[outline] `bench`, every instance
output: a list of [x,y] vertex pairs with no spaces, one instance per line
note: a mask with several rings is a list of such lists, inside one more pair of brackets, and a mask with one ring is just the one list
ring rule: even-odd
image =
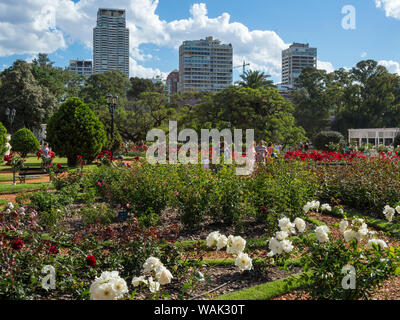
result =
[[42,168],[24,168],[20,169],[18,177],[20,181],[20,183],[25,183],[27,177],[28,178],[29,178],[41,176],[49,176],[48,172],[47,172]]

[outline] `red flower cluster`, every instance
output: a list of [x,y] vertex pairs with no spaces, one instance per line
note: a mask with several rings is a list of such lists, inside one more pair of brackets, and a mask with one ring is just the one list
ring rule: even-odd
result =
[[13,153],[9,153],[11,154],[4,156],[4,159],[2,160],[6,161],[6,165],[9,166],[11,166],[11,162],[13,158],[14,154]]
[[16,240],[12,243],[11,247],[15,250],[21,250],[23,248],[24,244],[25,243],[21,240]]
[[50,253],[57,254],[59,251],[54,245],[50,247],[49,250]]
[[111,152],[107,150],[103,150],[100,154],[97,155],[97,159],[99,160],[104,158],[105,157],[109,159],[110,161],[114,160],[112,156],[112,153]]
[[351,162],[356,158],[360,159],[364,159],[367,157],[362,153],[352,151],[348,154],[339,153],[335,152],[329,152],[325,151],[321,152],[315,150],[307,152],[303,152],[299,150],[290,152],[286,152],[285,159],[292,160],[296,160],[305,161],[310,160],[318,162],[324,161],[328,162],[337,161],[346,161]]
[[92,267],[96,266],[97,261],[95,257],[93,256],[88,256],[86,260],[87,264]]
[[83,158],[83,156],[79,155],[77,157],[78,163],[79,161],[81,165],[84,166],[86,165],[86,162]]

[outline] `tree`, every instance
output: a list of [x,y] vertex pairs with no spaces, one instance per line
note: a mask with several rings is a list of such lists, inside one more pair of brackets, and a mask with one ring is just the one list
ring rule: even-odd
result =
[[97,74],[93,75],[87,79],[85,87],[81,90],[81,96],[84,102],[89,105],[94,111],[101,108],[103,106],[107,106],[107,95],[110,94],[117,95],[119,98],[119,104],[124,105],[126,102],[126,93],[129,88],[129,80],[121,71],[117,70],[113,70],[111,71],[107,71],[101,74]]
[[156,92],[161,93],[165,92],[165,88],[163,86],[161,82],[159,82],[153,83],[153,81],[149,79],[140,78],[136,77],[132,77],[130,80],[130,87],[127,93],[127,95],[130,100],[135,100],[139,99],[140,95],[145,92]]
[[10,142],[12,149],[13,152],[16,152],[20,154],[22,158],[26,157],[28,153],[36,153],[40,148],[40,144],[38,140],[30,130],[26,128],[22,128],[12,135]]
[[264,72],[248,70],[244,74],[240,75],[242,81],[237,82],[240,86],[254,89],[263,88],[275,88],[275,85],[274,85],[272,80],[267,80],[267,78],[270,78],[270,75],[266,75]]
[[255,89],[244,87],[231,86],[205,99],[191,111],[187,118],[191,118],[190,126],[200,133],[201,128],[207,129],[215,128],[221,130],[226,128],[247,130],[245,129],[254,129],[256,140],[262,139],[271,141],[275,143],[278,139],[283,146],[296,143],[304,139],[304,130],[300,127],[296,126],[294,121],[292,104],[281,96],[277,90],[272,88],[265,88]]
[[[13,66],[3,71],[1,78],[2,85],[0,88],[0,105],[5,107],[16,108],[16,113],[13,128],[17,129],[26,127],[31,130],[40,129],[42,124],[46,122],[52,112],[54,112],[58,105],[55,96],[45,87],[40,85],[31,72],[31,65],[21,59],[14,62]],[[4,112],[0,112],[0,120],[4,123],[9,123]],[[10,130],[10,123],[7,128]]]
[[312,138],[321,131],[330,127],[330,117],[331,111],[334,105],[334,99],[328,94],[326,89],[328,80],[326,71],[310,67],[309,68],[305,68],[297,80],[296,84],[299,89],[292,94],[295,107],[294,115],[296,119],[296,123],[304,128],[308,137]]
[[57,154],[67,157],[69,166],[75,166],[77,162],[77,156],[83,156],[83,158],[90,161],[94,160],[97,154],[101,152],[103,147],[107,141],[106,133],[103,124],[89,107],[78,98],[70,98],[62,104],[57,112],[49,119],[47,129],[47,140]]
[[8,144],[7,135],[7,130],[1,122],[0,123],[0,156],[2,160],[4,156],[7,151],[7,142]]
[[148,132],[154,128],[161,128],[168,129],[168,121],[175,114],[175,110],[168,102],[168,97],[164,94],[153,92],[144,92],[139,96],[139,100],[134,102],[130,102],[126,108],[118,107],[116,114],[116,122],[121,135],[126,139],[136,141],[145,140]]

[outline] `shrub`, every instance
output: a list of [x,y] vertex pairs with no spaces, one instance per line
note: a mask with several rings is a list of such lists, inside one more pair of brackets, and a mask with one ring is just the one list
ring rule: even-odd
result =
[[341,148],[340,149],[344,147],[345,143],[344,137],[341,133],[333,131],[322,131],[314,137],[314,139],[313,144],[315,148],[319,150],[332,151],[340,151],[337,149]]
[[266,224],[269,231],[277,229],[277,222],[282,215],[284,215],[292,220],[302,215],[302,208],[306,203],[314,198],[317,190],[316,178],[307,168],[305,163],[297,162],[287,162],[283,160],[268,163],[264,166],[259,167],[254,177],[250,182],[249,188],[251,192],[252,200],[257,220]]
[[20,153],[23,158],[25,158],[26,157],[28,153],[36,153],[40,148],[40,144],[36,137],[34,135],[30,130],[26,128],[22,128],[12,135],[10,143],[14,152]]
[[7,136],[7,131],[3,124],[0,121],[0,158],[3,158],[5,154],[7,151],[7,141],[8,143]]
[[47,140],[53,146],[55,150],[60,156],[64,156],[68,158],[68,165],[73,166],[77,165],[77,158],[80,154],[84,159],[91,161],[94,160],[97,154],[101,151],[107,140],[105,131],[103,125],[90,108],[78,98],[70,98],[60,106],[59,110],[50,118],[47,128]]

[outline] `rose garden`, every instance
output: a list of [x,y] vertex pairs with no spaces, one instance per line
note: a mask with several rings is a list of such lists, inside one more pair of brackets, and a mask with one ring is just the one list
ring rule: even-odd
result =
[[[347,130],[361,123],[369,128],[397,126],[400,78],[385,71],[371,60],[360,62],[353,70],[329,74],[320,70],[306,70],[302,75],[292,104],[267,83],[250,83],[250,78],[214,94],[190,92],[166,97],[165,90],[144,79],[135,78],[127,79],[119,72],[107,72],[85,80],[72,78],[53,66],[41,54],[40,61],[32,64],[19,60],[0,74],[0,99],[14,108],[13,119],[0,114],[0,152],[3,162],[0,167],[0,299],[9,300],[300,300],[388,300],[400,298],[400,135],[395,139],[394,146],[346,145],[344,138]],[[257,162],[249,175],[237,175],[238,164],[229,164],[224,153],[220,155],[218,164],[194,164],[150,163],[147,154],[152,141],[147,141],[146,133],[155,128],[168,132],[168,120],[177,121],[179,129],[189,128],[199,133],[204,129],[255,129],[255,139],[282,145],[263,161]],[[118,105],[111,105],[107,99],[108,91],[119,95]],[[235,159],[245,158],[251,151],[243,143],[243,152],[232,154]],[[47,124],[44,141],[37,141],[37,130]],[[310,149],[302,151],[298,144],[309,140]],[[219,142],[209,150],[211,155],[221,148]],[[363,88],[376,88],[387,91],[365,92]],[[181,141],[171,149],[181,150],[185,141]],[[332,112],[336,117],[327,131]],[[51,150],[41,147],[45,140]],[[362,111],[352,111],[356,104]]]

